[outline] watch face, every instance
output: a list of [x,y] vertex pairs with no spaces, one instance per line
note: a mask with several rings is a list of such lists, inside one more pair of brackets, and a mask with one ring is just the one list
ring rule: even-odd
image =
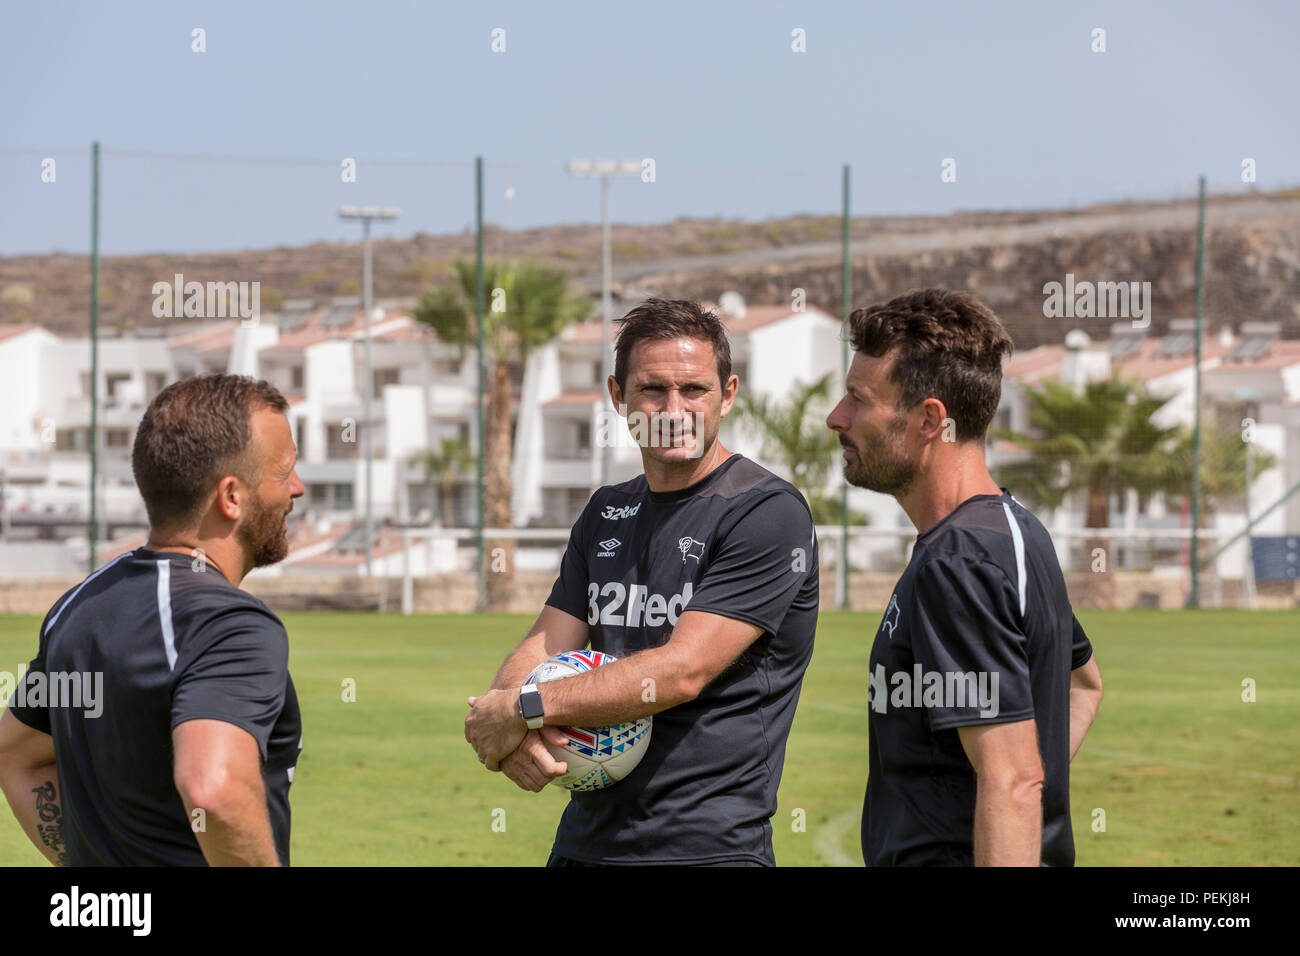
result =
[[525,720],[531,720],[542,717],[544,713],[540,692],[534,689],[522,691],[519,697],[520,712]]

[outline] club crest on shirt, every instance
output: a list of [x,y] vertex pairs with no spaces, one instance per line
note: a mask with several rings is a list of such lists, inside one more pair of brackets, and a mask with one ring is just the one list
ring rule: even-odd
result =
[[689,536],[678,539],[678,548],[682,555],[682,564],[686,563],[687,558],[693,558],[698,563],[704,555],[705,542],[696,540]]
[[893,594],[882,621],[881,630],[885,630],[888,639],[892,641],[893,634],[901,618],[901,609],[897,601],[896,594]]

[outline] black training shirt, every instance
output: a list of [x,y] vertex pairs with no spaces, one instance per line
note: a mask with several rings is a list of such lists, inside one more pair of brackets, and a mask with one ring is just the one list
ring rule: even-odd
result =
[[558,830],[553,852],[578,861],[616,863],[687,863],[738,860],[774,864],[769,818],[775,813],[786,744],[804,672],[812,652],[819,597],[817,547],[809,507],[795,487],[743,456],[734,454],[699,482],[675,492],[651,493],[644,476],[597,490],[574,526],[559,576],[546,603],[588,622],[591,648],[620,657],[667,642],[683,610],[704,611],[752,623],[764,630],[743,655],[694,700],[655,714],[648,752],[630,776],[604,790],[573,793]]
[[[288,792],[302,740],[298,701],[287,669],[288,641],[284,626],[262,601],[230,583],[214,566],[183,554],[138,549],[116,558],[59,599],[43,621],[36,655],[9,705],[17,719],[53,737],[68,865],[206,865],[190,819],[173,781],[172,729],[188,719],[205,718],[232,722],[257,739],[272,835],[281,863],[289,864],[290,814]],[[36,701],[32,692],[38,683],[71,685],[71,675],[103,684],[94,708],[69,706],[70,694]],[[19,691],[29,698],[19,707]]]
[[1069,673],[1091,659],[1092,647],[1074,616],[1053,545],[1041,523],[1010,495],[975,495],[917,538],[912,557],[893,593],[871,649],[869,694],[869,774],[862,821],[862,848],[867,865],[972,864],[976,778],[956,728],[1035,719],[1044,774],[1042,864],[1072,866],[1074,851],[1069,812]]

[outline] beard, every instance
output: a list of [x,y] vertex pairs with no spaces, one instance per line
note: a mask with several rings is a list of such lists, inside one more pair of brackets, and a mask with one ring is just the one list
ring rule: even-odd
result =
[[251,559],[254,568],[275,564],[287,557],[289,550],[286,531],[284,527],[285,514],[256,497],[251,504],[248,518],[235,529],[237,538]]
[[885,435],[868,448],[861,448],[841,434],[839,443],[853,452],[854,457],[845,461],[845,480],[854,486],[901,498],[910,488],[916,476],[916,465],[903,452],[900,440],[906,426],[906,419],[898,418],[891,426]]

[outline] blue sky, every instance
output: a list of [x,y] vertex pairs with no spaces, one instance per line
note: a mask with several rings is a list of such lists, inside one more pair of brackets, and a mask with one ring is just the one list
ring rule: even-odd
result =
[[[813,2],[626,3],[206,2],[6,2],[0,21],[0,255],[89,249],[89,143],[103,142],[102,250],[107,254],[238,249],[358,238],[359,228],[336,219],[340,204],[399,205],[402,219],[376,229],[380,237],[463,230],[473,220],[472,159],[480,153],[487,163],[486,218],[512,228],[598,220],[597,184],[565,176],[564,161],[579,158],[655,159],[656,182],[617,181],[612,189],[615,222],[641,223],[712,215],[753,219],[803,212],[838,213],[840,165],[854,165],[854,214],[898,214],[1076,205],[1100,200],[1191,195],[1200,172],[1220,191],[1240,190],[1241,159],[1255,158],[1260,188],[1300,184],[1300,127],[1295,122],[1300,5],[1283,3]],[[357,182],[342,183],[339,166],[346,156],[357,159]],[[940,182],[941,162],[956,159],[957,182]],[[193,28],[206,31],[206,53],[191,52]],[[492,29],[505,29],[505,53],[491,52]],[[1106,53],[1091,52],[1096,26],[1106,30]],[[55,159],[56,181],[40,182],[45,157]],[[806,31],[806,53],[791,52],[795,28]]]

